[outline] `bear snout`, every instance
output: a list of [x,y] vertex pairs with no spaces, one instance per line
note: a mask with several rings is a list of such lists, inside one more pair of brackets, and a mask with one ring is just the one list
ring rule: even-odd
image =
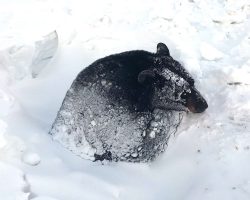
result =
[[194,113],[201,113],[205,111],[208,107],[208,105],[206,101],[198,91],[194,88],[192,88],[191,93],[191,94],[187,99],[187,106],[190,111]]

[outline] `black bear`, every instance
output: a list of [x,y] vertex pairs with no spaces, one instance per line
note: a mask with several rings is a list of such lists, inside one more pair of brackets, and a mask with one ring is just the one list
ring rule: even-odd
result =
[[166,45],[160,42],[157,46],[157,53],[152,53],[141,50],[130,51],[108,56],[98,60],[80,72],[69,89],[55,120],[50,132],[54,139],[58,141],[73,152],[81,157],[93,160],[105,160],[139,162],[145,162],[153,160],[158,154],[164,150],[170,136],[175,133],[184,113],[188,108],[191,112],[198,113],[203,112],[208,106],[205,100],[198,91],[194,88],[194,80],[181,64],[172,58]]

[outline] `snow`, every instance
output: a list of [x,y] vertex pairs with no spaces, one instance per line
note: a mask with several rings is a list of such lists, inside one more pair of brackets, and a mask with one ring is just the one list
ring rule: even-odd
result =
[[224,55],[224,54],[212,46],[204,42],[201,45],[200,49],[201,55],[204,59],[211,61],[221,59]]
[[29,185],[28,184],[25,180],[25,178],[23,172],[19,169],[10,165],[0,162],[0,186],[1,184],[0,191],[1,199],[10,200],[16,199],[17,200],[28,200],[29,193],[28,190]]
[[41,197],[36,197],[32,199],[34,200],[57,200],[57,199],[44,196],[39,196]]
[[36,77],[47,64],[56,52],[58,45],[58,36],[56,31],[53,32],[47,35],[42,39],[40,41],[36,41],[35,46],[35,50],[32,61],[31,66],[32,76],[35,77]]
[[[0,155],[0,199],[11,200],[35,199],[39,200],[112,199],[125,200],[129,199],[144,200],[163,199],[184,200],[237,199],[246,200],[250,199],[250,111],[250,0],[184,0],[116,1],[112,0],[102,1],[94,0],[90,2],[77,0],[71,1],[26,0],[21,2],[14,0],[1,0],[0,13]],[[171,138],[168,148],[155,162],[147,164],[108,163],[104,165],[81,159],[51,140],[48,133],[67,90],[78,72],[100,57],[127,50],[142,49],[154,52],[158,42],[166,42],[172,56],[183,64],[196,80],[196,86],[208,102],[209,107],[204,114],[186,114],[175,138]],[[44,65],[36,78],[32,78],[31,68],[37,41],[41,41],[47,35],[56,30],[58,37],[58,47],[52,59]],[[40,163],[34,166],[21,162],[27,152],[31,154],[30,161],[42,159]]]
[[0,140],[1,138],[0,143],[0,148],[3,148],[6,144],[7,143],[4,137],[4,133],[7,126],[4,122],[0,121]]
[[39,155],[35,153],[27,152],[25,153],[24,153],[22,158],[23,162],[29,165],[33,165],[34,166],[39,164],[41,160]]

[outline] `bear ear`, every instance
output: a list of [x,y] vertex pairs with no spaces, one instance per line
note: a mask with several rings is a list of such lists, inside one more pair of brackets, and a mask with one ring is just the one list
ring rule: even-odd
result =
[[138,75],[138,82],[142,84],[144,84],[151,83],[155,77],[155,72],[151,70],[145,70],[141,71]]
[[162,55],[170,56],[170,53],[168,47],[163,43],[158,43],[157,46],[157,54]]

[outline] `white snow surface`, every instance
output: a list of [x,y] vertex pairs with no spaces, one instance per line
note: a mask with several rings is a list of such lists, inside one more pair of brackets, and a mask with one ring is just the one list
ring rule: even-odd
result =
[[22,161],[27,164],[29,165],[33,165],[34,166],[39,164],[41,160],[39,155],[35,153],[29,152],[27,152],[23,154]]
[[[250,36],[250,0],[127,0],[86,1],[78,0],[22,0],[0,0],[0,7],[0,186],[0,200],[7,200],[101,200],[166,200],[212,200],[216,199],[235,200],[250,200],[250,194]],[[97,59],[111,54],[129,50],[142,49],[154,52],[159,41],[167,44],[173,57],[181,62],[196,80],[196,87],[204,96],[208,102],[209,108],[202,114],[186,114],[177,135],[172,138],[167,149],[155,162],[146,164],[116,163],[108,163],[104,165],[79,158],[52,140],[48,132],[54,120],[66,93],[77,73]],[[36,42],[54,31],[58,34],[58,48],[53,58],[39,73],[36,78],[32,78],[32,60],[34,56]],[[22,162],[30,151],[27,162]]]

